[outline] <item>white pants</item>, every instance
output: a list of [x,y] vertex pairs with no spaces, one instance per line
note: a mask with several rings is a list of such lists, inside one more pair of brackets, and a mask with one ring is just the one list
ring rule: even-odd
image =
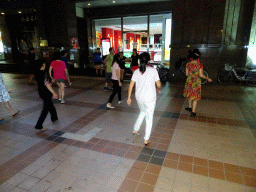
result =
[[140,113],[136,122],[134,128],[135,131],[139,131],[141,125],[145,117],[146,117],[146,124],[145,135],[144,140],[149,140],[149,138],[151,134],[153,119],[153,115],[155,107],[156,102],[152,102],[144,103],[138,102],[138,105],[140,109]]

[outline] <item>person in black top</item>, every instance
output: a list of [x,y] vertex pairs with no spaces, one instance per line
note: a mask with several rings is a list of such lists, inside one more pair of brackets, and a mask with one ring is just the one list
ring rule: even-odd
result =
[[35,65],[36,66],[35,71],[35,78],[37,82],[38,88],[38,92],[40,97],[43,101],[43,108],[40,116],[35,127],[35,129],[42,131],[45,131],[46,129],[47,128],[43,128],[43,123],[49,111],[51,115],[51,121],[54,122],[58,120],[57,113],[52,101],[52,96],[54,96],[54,98],[57,98],[57,95],[51,86],[50,82],[49,81],[49,75],[46,71],[45,73],[46,66],[45,61],[42,59],[38,59],[40,60],[36,60]]
[[123,57],[123,52],[119,52],[119,67],[121,68],[120,75],[120,80],[123,81],[125,68],[125,62],[128,61],[126,57],[124,55]]
[[30,48],[27,58],[28,58],[29,70],[30,74],[29,81],[29,85],[30,85],[34,84],[32,82],[34,77],[35,67],[35,50],[32,46],[32,48]]
[[131,57],[131,69],[133,74],[135,70],[138,69],[138,63],[139,55],[137,54],[137,50],[135,49],[133,49],[133,53]]

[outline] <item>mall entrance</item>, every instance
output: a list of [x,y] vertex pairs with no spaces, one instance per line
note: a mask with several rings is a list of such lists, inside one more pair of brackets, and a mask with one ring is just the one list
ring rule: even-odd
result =
[[125,57],[131,57],[133,49],[137,49],[138,53],[145,52],[149,52],[151,56],[151,60],[155,62],[162,62],[168,64],[170,57],[170,49],[169,47],[171,43],[171,13],[167,14],[150,15],[136,16],[132,16],[115,18],[101,19],[96,19],[92,20],[93,47],[94,51],[97,47],[101,48],[102,56],[108,55],[108,47],[114,47],[116,53],[123,50]]

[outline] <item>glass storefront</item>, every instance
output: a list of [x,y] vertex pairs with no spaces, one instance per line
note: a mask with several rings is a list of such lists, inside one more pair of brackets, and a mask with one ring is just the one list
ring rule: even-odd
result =
[[117,18],[101,19],[97,19],[93,20],[93,25],[92,29],[93,33],[93,50],[97,50],[95,49],[100,47],[104,57],[104,55],[109,54],[107,50],[109,46],[114,47],[116,53],[123,50],[125,57],[130,57],[133,49],[137,49],[138,53],[145,52],[149,52],[153,61],[158,62],[168,63],[170,56],[170,50],[169,46],[171,43],[171,14],[160,14],[158,15],[132,16]]
[[0,60],[4,60],[5,59],[4,54],[4,48],[2,38],[2,34],[0,30]]

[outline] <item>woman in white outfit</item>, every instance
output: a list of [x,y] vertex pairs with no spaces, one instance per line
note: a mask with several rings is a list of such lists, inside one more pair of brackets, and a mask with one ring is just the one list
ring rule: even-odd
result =
[[138,118],[135,124],[133,134],[140,135],[139,130],[144,118],[146,118],[146,127],[144,141],[145,146],[149,143],[149,139],[151,134],[153,119],[153,115],[155,107],[156,101],[156,92],[160,92],[161,88],[161,84],[157,70],[151,67],[147,66],[147,65],[150,60],[150,56],[148,53],[144,52],[145,53],[140,54],[139,59],[140,60],[139,69],[135,70],[132,77],[129,87],[128,92],[128,96],[127,103],[130,107],[131,103],[131,96],[132,90],[135,84],[136,89],[135,90],[135,95],[138,105],[140,109],[140,113]]

